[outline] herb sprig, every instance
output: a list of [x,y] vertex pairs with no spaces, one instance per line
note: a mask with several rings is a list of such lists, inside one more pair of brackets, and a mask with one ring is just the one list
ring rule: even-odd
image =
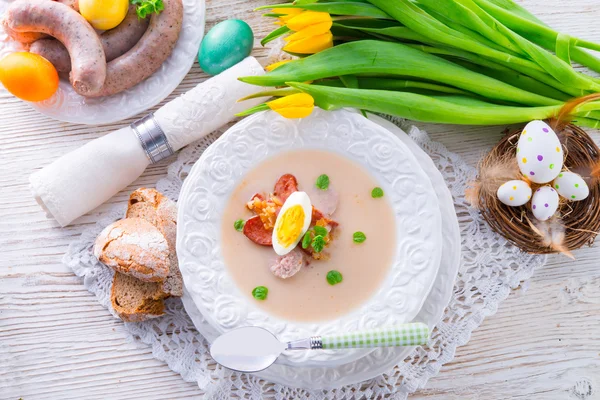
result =
[[332,286],[342,282],[343,281],[343,277],[341,273],[340,272],[335,270],[332,270],[327,273],[326,278],[327,282]]
[[136,13],[139,19],[144,19],[153,13],[160,14],[160,12],[164,10],[164,5],[163,0],[130,0],[131,4],[136,5]]
[[252,294],[255,299],[260,300],[264,300],[267,298],[268,292],[268,288],[264,286],[258,286],[253,289]]
[[239,232],[243,231],[243,229],[245,225],[245,221],[243,219],[239,219],[234,222],[234,229]]
[[307,249],[310,245],[312,242],[312,237],[311,232],[310,230],[305,233],[305,234],[302,241],[302,247],[303,249]]
[[376,187],[372,190],[371,194],[372,198],[380,198],[384,196],[384,192],[383,192],[382,188],[378,187]]
[[324,237],[321,235],[316,235],[313,239],[311,245],[316,253],[318,253],[322,252],[324,248],[326,243]]
[[325,227],[319,226],[314,226],[313,231],[314,229],[315,234],[318,235],[325,237],[327,236],[329,232],[328,231]]
[[361,243],[365,241],[366,240],[366,236],[363,232],[359,231],[358,231],[353,234],[353,241],[356,243]]
[[330,182],[328,175],[324,174],[322,174],[317,178],[316,183],[317,188],[321,189],[322,190],[327,190],[329,186]]
[[315,226],[308,230],[305,234],[302,241],[302,248],[305,249],[311,247],[316,254],[322,252],[326,244],[326,240],[325,239],[329,232],[326,228],[319,226]]

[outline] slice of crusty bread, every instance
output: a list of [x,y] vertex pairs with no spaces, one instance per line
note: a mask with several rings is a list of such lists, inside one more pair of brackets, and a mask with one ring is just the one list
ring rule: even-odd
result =
[[140,322],[151,318],[155,318],[164,314],[164,300],[165,295],[162,290],[162,282],[144,282],[130,276],[115,271],[111,293],[111,299],[112,307],[123,321],[128,322]]
[[176,251],[176,232],[177,208],[176,203],[171,200],[156,190],[149,188],[139,188],[130,195],[129,203],[126,215],[127,218],[141,218],[156,226],[166,239],[169,249],[169,260],[170,266],[168,275],[164,281],[163,286],[163,290],[167,295],[180,297],[183,293],[183,283],[181,274],[178,265],[178,261]]
[[94,254],[101,262],[119,272],[130,275],[141,280],[151,282],[162,281],[168,276],[170,265],[168,244],[162,233],[152,224],[142,218],[127,218],[115,222],[104,229],[95,241]]

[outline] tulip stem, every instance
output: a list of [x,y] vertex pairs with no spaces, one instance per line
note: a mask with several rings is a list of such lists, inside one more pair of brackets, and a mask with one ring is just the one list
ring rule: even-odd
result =
[[251,99],[263,97],[281,97],[293,94],[300,93],[301,91],[297,89],[291,88],[283,88],[281,89],[277,89],[258,92],[237,100],[239,102]]
[[265,103],[256,106],[234,115],[237,117],[242,117],[250,115],[258,112],[270,110],[270,107]]
[[337,16],[333,17],[332,15],[332,21],[352,20],[363,20],[367,19],[376,21],[376,19],[367,17],[357,16],[353,16],[349,15],[347,16]]
[[277,29],[273,31],[264,38],[261,41],[261,45],[264,46],[271,41],[276,39],[290,32],[290,29],[286,26],[282,26]]

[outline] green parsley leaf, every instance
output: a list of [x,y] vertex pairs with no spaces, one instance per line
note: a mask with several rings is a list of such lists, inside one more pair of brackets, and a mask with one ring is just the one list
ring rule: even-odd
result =
[[311,232],[309,231],[307,231],[303,238],[302,243],[302,247],[303,249],[307,249],[310,245],[312,240]]
[[324,175],[321,175],[317,178],[316,185],[319,189],[323,190],[327,190],[329,186],[330,182],[329,178],[327,175],[323,174]]
[[332,286],[342,282],[343,281],[343,277],[341,273],[335,270],[332,270],[327,273],[326,278],[328,283]]
[[236,231],[241,232],[243,229],[245,225],[245,221],[241,219],[239,219],[234,222],[234,227]]
[[329,232],[328,231],[325,227],[319,226],[314,226],[314,228],[313,228],[316,235],[319,235],[325,237],[327,236]]
[[384,196],[384,194],[383,190],[379,187],[375,187],[372,191],[371,194],[372,198],[380,198]]
[[353,241],[356,243],[361,243],[365,241],[366,239],[366,235],[362,232],[358,231],[353,234]]
[[258,286],[253,289],[252,294],[255,299],[260,300],[264,300],[267,298],[268,292],[268,288],[264,286]]
[[318,235],[314,237],[311,246],[312,244],[313,250],[317,253],[319,253],[324,249],[325,243],[324,237],[320,235]]
[[164,5],[163,0],[130,0],[131,4],[136,5],[136,13],[139,19],[144,19],[153,13],[159,14],[160,12],[164,10]]

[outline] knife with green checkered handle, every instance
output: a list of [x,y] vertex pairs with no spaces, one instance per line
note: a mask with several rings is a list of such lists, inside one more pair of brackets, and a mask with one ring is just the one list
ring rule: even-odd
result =
[[399,346],[413,346],[426,344],[429,338],[429,329],[427,325],[423,323],[409,323],[387,328],[375,329],[359,331],[336,335],[316,336],[310,337],[308,344],[306,339],[287,343],[286,350],[305,349],[334,349],[357,348],[369,348]]

